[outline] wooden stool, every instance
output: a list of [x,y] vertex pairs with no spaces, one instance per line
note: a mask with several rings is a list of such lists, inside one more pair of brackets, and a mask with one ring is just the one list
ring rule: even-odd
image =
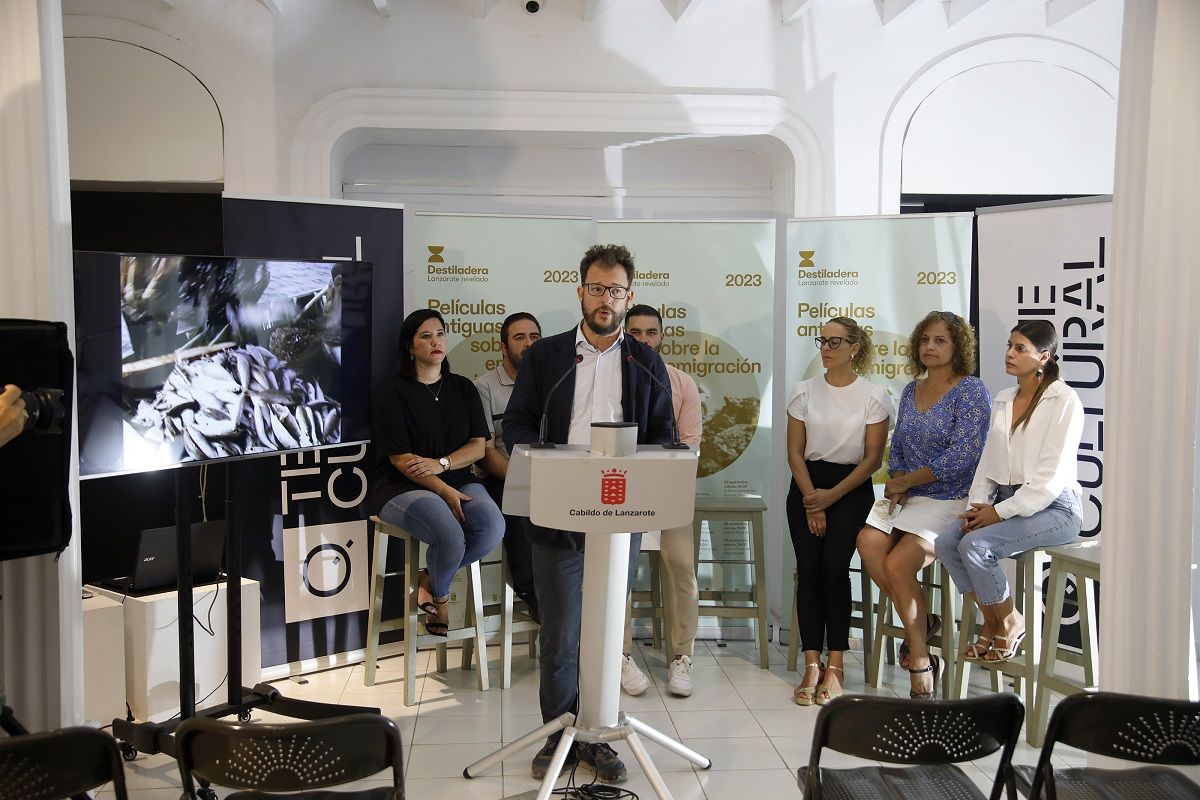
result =
[[[1046,600],[1047,608],[1036,690],[1036,705],[1027,721],[1027,737],[1032,745],[1041,746],[1048,722],[1051,691],[1066,695],[1098,688],[1096,669],[1098,663],[1095,610],[1092,592],[1100,577],[1101,546],[1097,540],[1084,540],[1074,543],[1045,549],[1050,559]],[[1078,655],[1059,646],[1068,575],[1074,575],[1075,579],[1082,652]],[[1061,661],[1084,667],[1082,683],[1057,674],[1057,666]]]
[[[1041,576],[1049,557],[1044,549],[1034,549],[1013,557],[1016,564],[1016,583],[1013,594],[1016,610],[1024,616],[1026,624],[1026,634],[1020,653],[1011,660],[994,664],[983,661],[968,661],[955,654],[959,666],[955,671],[955,697],[964,698],[971,667],[978,666],[990,671],[992,691],[1001,691],[1001,675],[1012,677],[1016,694],[1024,693],[1024,703],[1027,710],[1035,708],[1035,695],[1042,641],[1042,601]],[[958,639],[965,645],[975,641],[976,608],[963,601]],[[1031,715],[1027,717],[1026,739],[1033,745],[1032,732],[1035,728]]]
[[[958,594],[952,584],[951,577],[938,561],[934,561],[923,569],[918,580],[926,595],[926,606],[929,613],[939,613],[943,621],[942,631],[929,638],[928,646],[940,648],[945,669],[942,678],[944,696],[950,696],[955,686],[953,675],[958,658],[956,628],[959,610]],[[892,621],[893,603],[885,593],[881,592],[876,612],[875,635],[871,656],[867,661],[867,681],[874,689],[881,686],[883,654],[885,650],[890,655],[906,634],[903,626]]]
[[[693,524],[696,570],[702,563],[751,565],[753,569],[752,583],[748,590],[701,589],[698,594],[701,603],[710,602],[716,605],[699,607],[701,616],[714,616],[724,618],[748,618],[756,620],[758,646],[760,651],[760,668],[767,669],[769,665],[766,583],[764,543],[764,513],[767,506],[760,496],[741,497],[696,497]],[[747,524],[750,528],[751,560],[714,558],[703,563],[699,558],[702,526],[705,520],[711,523],[728,522]],[[752,606],[725,606],[730,602],[750,602]]]
[[[537,632],[541,625],[528,614],[528,608],[523,604],[517,608],[516,596],[508,566],[507,552],[501,544],[480,562],[481,566],[499,565],[503,587],[499,593],[492,593],[489,599],[484,601],[483,612],[484,620],[493,617],[500,617],[501,657],[501,689],[511,688],[512,641],[514,633],[527,632],[528,657],[537,660]],[[464,656],[470,662],[476,652],[471,638],[463,642]]]
[[[864,664],[869,681],[872,648],[873,644],[873,603],[874,585],[865,570],[852,567],[850,572],[859,572],[861,598],[852,602],[851,629],[858,628],[862,633],[862,645],[864,653]],[[796,592],[798,588],[798,574],[794,570],[793,577],[791,632],[788,650],[787,670],[797,671],[800,642],[798,612],[796,601]]]
[[[447,671],[446,642],[473,639],[480,652],[486,653],[480,571],[478,561],[468,566],[468,588],[472,601],[467,608],[468,627],[450,630],[445,637],[417,633],[418,615],[422,613],[417,604],[419,577],[420,542],[402,529],[373,516],[369,520],[368,535],[375,534],[371,586],[371,604],[369,609],[364,682],[366,686],[374,686],[380,634],[397,629],[403,631],[405,672],[404,705],[409,706],[416,704],[416,654],[420,646],[436,645],[438,673]],[[404,613],[399,617],[386,620],[382,619],[383,602],[386,579],[400,573],[387,573],[388,540],[392,536],[405,542],[404,577],[405,592]],[[489,687],[486,659],[481,659],[478,673],[479,689],[486,692]],[[471,653],[464,647],[462,669],[470,669]]]
[[664,648],[664,632],[671,630],[670,614],[666,606],[662,583],[661,554],[659,550],[645,550],[641,553],[647,558],[649,575],[649,590],[631,591],[627,613],[629,619],[651,619],[653,647],[657,649]]

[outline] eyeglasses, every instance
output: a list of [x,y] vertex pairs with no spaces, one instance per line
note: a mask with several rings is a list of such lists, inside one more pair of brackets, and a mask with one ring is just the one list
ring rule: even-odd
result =
[[845,337],[815,337],[814,340],[816,346],[821,349],[827,345],[831,350],[835,350],[839,348],[841,344],[845,341]]
[[625,298],[629,291],[629,287],[617,286],[607,286],[597,283],[584,283],[583,285],[589,295],[596,297],[602,296],[606,291],[612,299],[617,300]]

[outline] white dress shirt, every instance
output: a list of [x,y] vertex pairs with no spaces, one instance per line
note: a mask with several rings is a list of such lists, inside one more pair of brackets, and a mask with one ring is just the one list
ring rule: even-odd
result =
[[1010,485],[1019,487],[1011,498],[995,504],[995,510],[1002,519],[1018,516],[1029,516],[1044,509],[1065,490],[1072,487],[1079,491],[1077,476],[1077,455],[1084,424],[1084,409],[1078,394],[1061,379],[1048,385],[1026,425],[1012,431],[1013,407],[1017,386],[1002,390],[994,398],[990,429],[968,498],[968,503],[992,503],[997,486]]
[[591,440],[591,426],[593,422],[623,422],[622,392],[623,386],[621,344],[624,335],[622,331],[608,349],[601,351],[590,344],[584,336],[581,324],[577,329],[576,344],[576,353],[584,357],[575,369],[575,384],[571,419],[567,443],[589,445]]

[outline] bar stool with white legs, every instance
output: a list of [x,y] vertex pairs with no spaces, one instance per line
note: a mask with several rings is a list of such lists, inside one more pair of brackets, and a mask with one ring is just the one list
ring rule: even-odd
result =
[[[1092,601],[1094,589],[1100,578],[1101,545],[1098,541],[1084,540],[1072,544],[1047,548],[1050,561],[1046,595],[1047,599],[1046,615],[1036,690],[1036,707],[1027,721],[1027,737],[1032,745],[1042,746],[1049,717],[1049,703],[1052,692],[1067,695],[1099,688],[1096,667],[1099,663],[1097,650],[1095,605]],[[1077,654],[1060,646],[1064,604],[1067,600],[1067,577],[1074,575],[1081,646],[1081,653]],[[1082,681],[1075,680],[1059,673],[1059,665],[1065,662],[1082,667]]]
[[[501,656],[501,689],[511,688],[513,638],[514,633],[526,632],[528,657],[537,661],[537,633],[541,626],[529,613],[529,608],[522,602],[519,606],[508,565],[507,551],[501,544],[479,562],[481,568],[499,565],[501,588],[485,598],[483,608],[483,620],[499,616],[500,624]],[[476,653],[472,638],[463,641],[464,658],[470,662]]]
[[[380,634],[401,629],[404,640],[404,705],[416,705],[416,657],[418,647],[436,645],[437,671],[443,673],[447,671],[446,642],[473,639],[478,652],[486,654],[480,567],[478,561],[469,565],[467,582],[471,600],[467,608],[467,627],[449,630],[446,636],[417,634],[418,616],[422,613],[418,606],[419,566],[420,542],[400,527],[386,523],[374,515],[369,520],[368,534],[375,534],[366,648],[364,684],[372,687],[375,683]],[[400,617],[384,620],[382,614],[385,583],[387,578],[401,573],[387,573],[388,541],[392,537],[404,542],[405,553],[403,574],[405,590],[404,612]],[[489,687],[486,657],[479,659],[478,682],[480,691],[487,691]],[[471,652],[464,647],[462,665],[463,669],[471,668]]]
[[[928,647],[941,649],[945,668],[942,678],[944,696],[949,697],[955,686],[954,679],[955,666],[958,660],[956,622],[958,618],[960,604],[949,573],[935,560],[923,569],[918,580],[926,596],[926,606],[929,612],[940,614],[943,621],[941,632],[929,637]],[[876,613],[874,642],[866,657],[868,684],[878,689],[882,681],[882,664],[884,653],[890,653],[897,642],[903,640],[905,633],[903,626],[893,619],[893,602],[881,591]]]
[[[1032,731],[1036,728],[1032,717],[1041,652],[1043,619],[1043,597],[1041,577],[1049,558],[1046,549],[1036,548],[1014,556],[1016,567],[1016,578],[1013,594],[1016,610],[1025,617],[1026,633],[1021,652],[1009,660],[995,663],[982,660],[970,661],[963,659],[960,652],[955,655],[958,667],[955,671],[955,697],[962,698],[966,696],[966,689],[972,666],[979,666],[990,671],[992,691],[1000,691],[1002,676],[1012,678],[1015,693],[1022,694],[1027,712],[1027,740],[1033,745]],[[964,599],[958,638],[964,647],[975,641],[976,607]]]

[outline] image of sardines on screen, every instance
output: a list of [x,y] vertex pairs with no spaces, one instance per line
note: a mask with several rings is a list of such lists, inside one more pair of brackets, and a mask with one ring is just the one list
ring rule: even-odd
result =
[[75,262],[81,477],[158,469],[189,462],[242,457],[346,443],[369,437],[370,265],[217,257],[77,252]]

